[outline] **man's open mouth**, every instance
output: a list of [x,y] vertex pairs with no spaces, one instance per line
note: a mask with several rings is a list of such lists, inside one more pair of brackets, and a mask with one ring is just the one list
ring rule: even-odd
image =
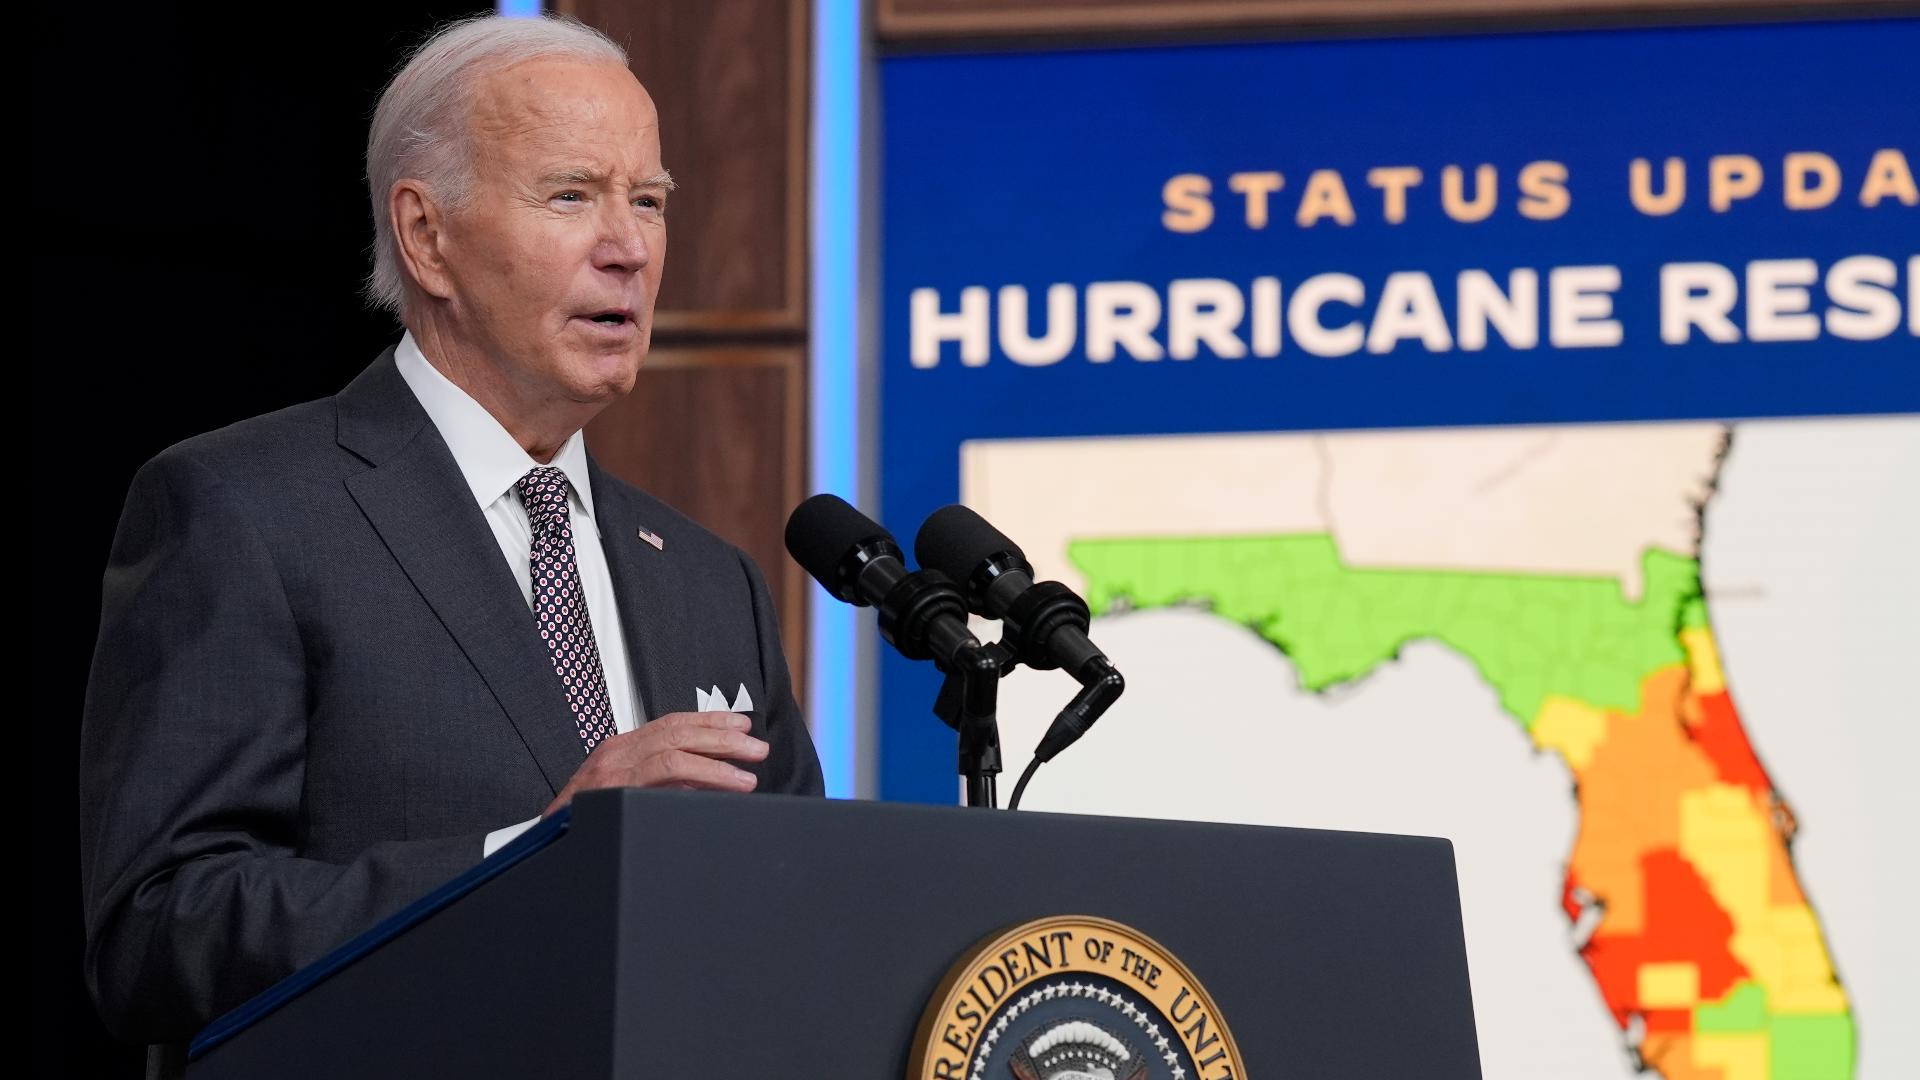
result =
[[630,315],[623,311],[612,310],[586,316],[592,321],[607,326],[623,326],[632,320]]

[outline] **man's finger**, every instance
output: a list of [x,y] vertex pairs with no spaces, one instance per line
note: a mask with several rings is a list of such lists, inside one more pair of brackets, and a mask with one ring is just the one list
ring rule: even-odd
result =
[[601,768],[623,773],[634,772],[644,768],[648,760],[661,754],[683,752],[714,759],[754,763],[766,760],[770,753],[770,745],[765,741],[742,731],[686,725],[656,727],[651,723],[638,729],[611,737],[595,749],[589,760],[598,759]]
[[646,726],[661,726],[665,727],[694,726],[741,731],[751,730],[751,719],[743,714],[731,712],[708,711],[700,712],[670,713],[651,721]]
[[[764,741],[748,733],[745,719],[738,714],[716,713],[695,714],[687,713],[666,716],[608,740],[609,744],[617,740],[621,745],[617,756],[626,757],[632,754],[649,755],[666,749],[687,751],[711,757],[734,758],[750,761],[764,760],[769,748]],[[742,722],[737,725],[724,718],[737,718]]]
[[660,731],[658,741],[649,740],[648,751],[665,752],[682,752],[717,759],[757,762],[766,759],[770,749],[766,742],[744,732],[696,727],[682,727]]
[[757,779],[753,774],[708,757],[677,751],[671,751],[650,760],[649,765],[643,772],[655,772],[658,776],[647,778],[642,786],[686,786],[700,789],[730,791],[751,791],[757,784]]

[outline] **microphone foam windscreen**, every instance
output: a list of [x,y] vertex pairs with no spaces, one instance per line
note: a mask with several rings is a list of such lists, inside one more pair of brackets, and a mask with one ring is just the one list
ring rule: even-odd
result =
[[843,585],[838,580],[841,564],[853,549],[876,540],[892,543],[894,539],[886,529],[837,496],[821,493],[804,500],[790,515],[785,531],[785,546],[796,562],[833,594],[839,595]]
[[920,566],[936,570],[957,582],[965,582],[983,562],[997,555],[1011,553],[1025,564],[1026,558],[1019,546],[969,507],[956,504],[944,507],[929,515],[916,536],[915,555]]

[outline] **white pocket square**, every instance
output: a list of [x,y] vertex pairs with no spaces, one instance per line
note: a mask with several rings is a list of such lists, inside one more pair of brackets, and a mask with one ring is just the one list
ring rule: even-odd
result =
[[739,713],[749,712],[754,708],[753,701],[744,684],[740,685],[736,696],[730,705],[721,688],[717,684],[709,691],[696,687],[696,711],[704,712],[713,711],[729,711]]

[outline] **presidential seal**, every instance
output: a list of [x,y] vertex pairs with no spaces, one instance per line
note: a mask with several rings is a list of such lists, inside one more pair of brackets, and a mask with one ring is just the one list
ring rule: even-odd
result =
[[908,1080],[1245,1080],[1235,1041],[1211,998],[1184,965],[1146,935],[1116,922],[1087,916],[1060,916],[1030,922],[981,941],[960,958],[939,987],[917,1027]]

